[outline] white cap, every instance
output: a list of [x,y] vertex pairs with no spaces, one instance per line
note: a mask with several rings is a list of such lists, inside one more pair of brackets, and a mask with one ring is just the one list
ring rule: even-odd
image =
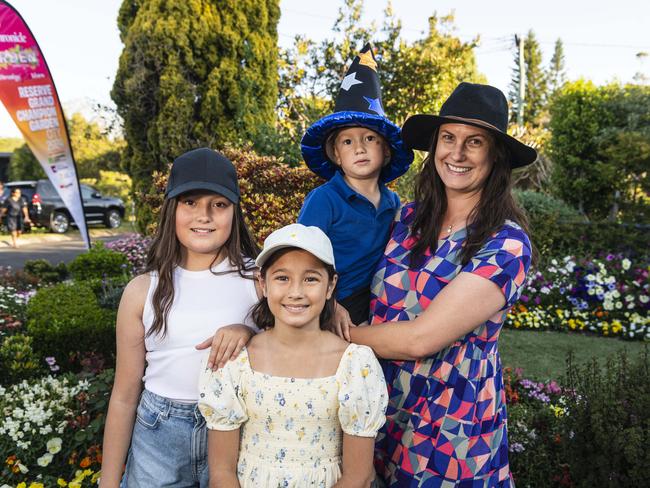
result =
[[274,252],[284,248],[293,247],[305,250],[309,252],[322,261],[335,267],[335,263],[333,249],[330,241],[326,234],[319,228],[314,226],[305,226],[301,224],[290,224],[271,233],[265,240],[263,249],[256,259],[256,265],[261,268]]

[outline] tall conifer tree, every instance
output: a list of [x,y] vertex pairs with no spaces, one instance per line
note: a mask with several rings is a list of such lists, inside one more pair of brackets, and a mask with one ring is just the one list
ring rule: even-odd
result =
[[560,38],[558,38],[555,43],[554,52],[550,62],[548,73],[548,86],[550,95],[554,93],[563,85],[566,80],[564,51],[563,44]]
[[[274,110],[277,98],[277,25],[280,13],[278,0],[123,0],[118,17],[118,25],[124,46],[112,92],[112,97],[124,122],[124,131],[128,146],[125,157],[126,166],[133,179],[135,192],[146,190],[151,183],[153,170],[163,170],[174,157],[191,148],[204,145],[218,149],[227,143],[239,144],[254,140],[258,133],[274,121]],[[151,218],[144,208],[140,215],[139,225],[144,228]]]
[[[524,111],[524,124],[529,125],[539,125],[544,110],[548,95],[548,83],[546,75],[542,66],[542,54],[540,46],[533,31],[530,29],[524,41],[525,88]],[[517,103],[519,90],[519,57],[517,49],[514,58],[514,65],[510,88],[509,97],[512,103],[513,118],[515,119],[518,107]]]

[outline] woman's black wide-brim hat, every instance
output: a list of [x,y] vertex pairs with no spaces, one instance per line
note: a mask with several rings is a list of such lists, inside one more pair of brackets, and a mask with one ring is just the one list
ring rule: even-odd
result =
[[535,149],[521,142],[507,134],[508,116],[508,108],[506,98],[500,90],[492,86],[462,82],[456,88],[442,106],[439,115],[418,114],[408,118],[402,128],[402,138],[407,148],[427,151],[431,149],[432,139],[437,130],[442,124],[453,123],[461,123],[478,127],[488,130],[508,147],[511,152],[510,164],[512,169],[532,164],[537,158],[537,153]]

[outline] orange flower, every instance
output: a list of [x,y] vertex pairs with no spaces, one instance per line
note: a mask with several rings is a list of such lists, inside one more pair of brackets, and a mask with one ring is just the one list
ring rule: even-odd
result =
[[6,464],[10,466],[14,464],[16,460],[16,455],[10,455],[6,460]]
[[80,464],[79,464],[81,468],[86,468],[91,465],[91,461],[89,457],[87,456],[81,460]]

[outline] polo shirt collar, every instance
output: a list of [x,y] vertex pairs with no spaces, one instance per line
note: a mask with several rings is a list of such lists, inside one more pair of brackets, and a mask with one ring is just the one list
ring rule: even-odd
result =
[[[348,201],[358,198],[366,199],[348,185],[344,179],[343,173],[337,170],[334,176],[330,180],[330,182],[337,191]],[[382,182],[378,182],[378,184],[381,196],[379,207],[377,209],[378,214],[388,209],[394,210],[397,208],[396,201],[391,194],[391,193]]]

